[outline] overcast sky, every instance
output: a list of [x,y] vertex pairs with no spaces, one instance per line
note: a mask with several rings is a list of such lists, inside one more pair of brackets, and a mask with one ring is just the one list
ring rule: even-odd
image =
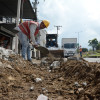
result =
[[78,38],[79,44],[83,47],[88,47],[88,40],[90,40],[96,38],[100,41],[100,0],[39,0],[39,3],[37,7],[38,9],[38,19],[41,20],[46,19],[50,21],[50,25],[47,30],[48,33],[50,34],[57,33],[57,28],[53,26],[55,25],[57,26],[61,26],[59,32],[59,36],[58,40],[60,45],[61,45],[61,39],[64,38]]

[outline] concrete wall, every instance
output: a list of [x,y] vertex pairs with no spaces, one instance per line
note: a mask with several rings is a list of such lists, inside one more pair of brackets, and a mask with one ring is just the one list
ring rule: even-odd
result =
[[[38,40],[37,40],[40,45],[44,47],[46,46],[46,37],[47,31],[45,30],[40,30],[39,33]],[[37,51],[35,48],[34,50],[34,58],[39,58],[37,59],[41,58],[40,51]]]

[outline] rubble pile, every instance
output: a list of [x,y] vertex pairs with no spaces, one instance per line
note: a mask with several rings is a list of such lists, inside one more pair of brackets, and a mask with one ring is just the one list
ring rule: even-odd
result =
[[76,93],[77,97],[75,100],[77,99],[81,100],[81,98],[83,98],[82,100],[99,100],[100,98],[100,64],[98,63],[90,63],[86,61],[79,61],[71,60],[61,66],[60,71],[64,79],[66,79],[66,83],[67,81],[66,85],[68,82],[68,86],[71,85],[71,89],[73,85],[73,89],[72,89],[75,95]]
[[[22,59],[20,56],[16,55],[11,55],[8,60],[6,60],[0,59],[0,100],[41,100],[41,98],[45,98],[44,100],[53,100],[99,100],[100,98],[100,64],[98,63],[90,63],[82,60],[80,61],[74,60],[70,60],[65,63],[61,63],[60,67],[53,69],[48,69],[50,68],[50,64],[42,65],[39,62],[37,65],[33,65],[29,62]],[[49,60],[46,60],[46,64],[48,61]]]
[[8,56],[15,53],[12,51],[13,50],[2,48],[4,47],[0,47],[0,59],[5,59],[6,60],[10,57]]

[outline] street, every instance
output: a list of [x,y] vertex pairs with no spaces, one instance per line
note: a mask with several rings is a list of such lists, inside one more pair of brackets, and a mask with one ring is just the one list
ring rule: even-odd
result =
[[83,59],[89,62],[96,62],[100,63],[100,58],[85,58]]

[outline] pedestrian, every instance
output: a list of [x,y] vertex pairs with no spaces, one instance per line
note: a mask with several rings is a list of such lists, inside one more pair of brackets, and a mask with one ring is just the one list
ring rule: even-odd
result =
[[79,49],[80,53],[80,57],[82,57],[82,50],[81,45]]
[[14,28],[19,31],[18,34],[19,39],[22,46],[22,56],[25,60],[26,59],[25,55],[27,54],[27,60],[33,63],[30,55],[30,42],[32,42],[33,47],[35,47],[39,44],[37,44],[35,39],[37,36],[40,29],[43,29],[48,27],[50,23],[48,22],[50,21],[44,20],[43,19],[41,23],[40,23],[33,21],[26,21],[18,25],[18,27]]

